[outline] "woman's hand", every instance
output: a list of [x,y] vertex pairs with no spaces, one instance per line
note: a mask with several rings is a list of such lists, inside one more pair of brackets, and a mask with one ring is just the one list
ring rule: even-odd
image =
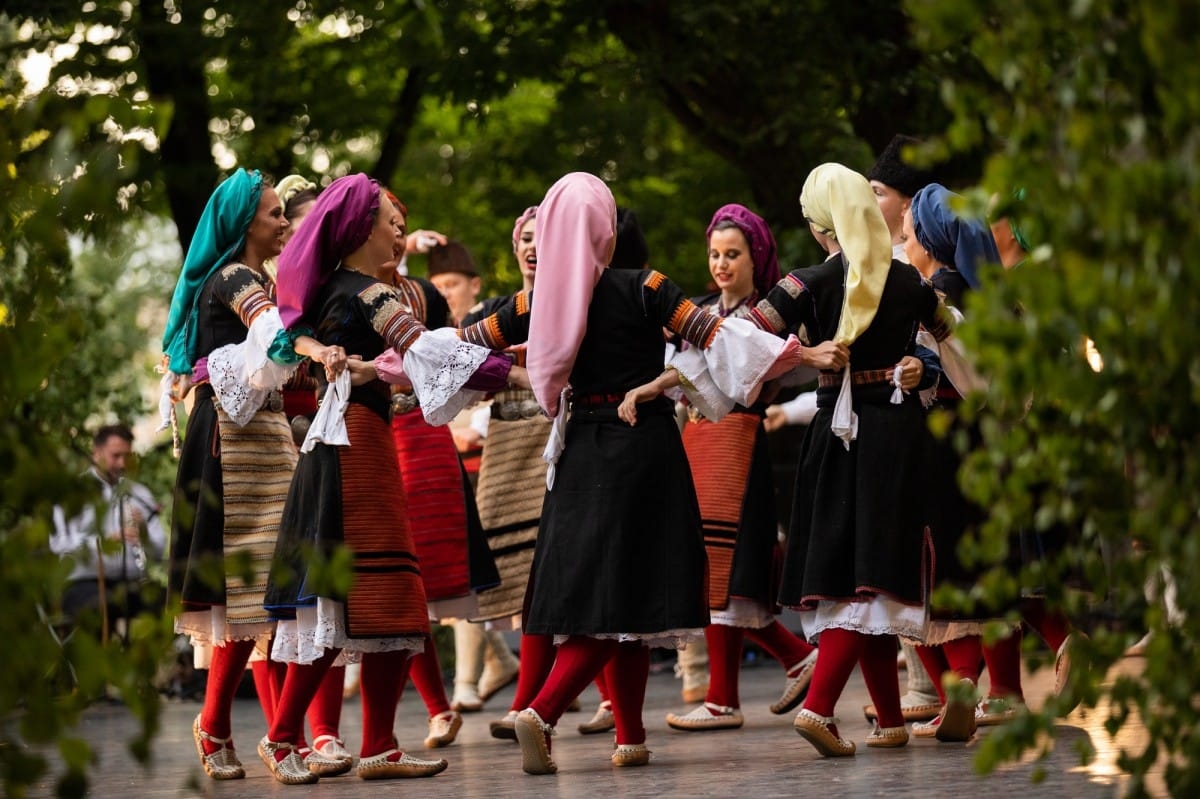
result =
[[526,390],[532,390],[532,386],[526,368],[515,364],[510,369],[507,380],[510,387],[518,388]]
[[765,432],[773,432],[781,428],[787,424],[786,414],[781,405],[774,404],[767,407],[765,412],[765,416],[763,421]]
[[645,402],[653,399],[661,393],[657,380],[642,385],[628,391],[618,407],[618,417],[631,426],[635,426],[637,421],[636,407],[638,403]]
[[346,366],[350,374],[351,387],[362,386],[379,378],[373,361],[363,361],[357,356],[351,356],[347,359]]
[[312,360],[322,364],[325,368],[326,377],[329,382],[335,380],[339,374],[347,368],[347,357],[343,348],[338,345],[329,345],[316,348],[311,355]]
[[809,366],[826,371],[836,371],[844,368],[849,359],[849,351],[846,346],[832,341],[825,341],[813,346],[803,348],[803,363]]
[[449,240],[447,236],[436,231],[419,229],[407,233],[405,244],[406,254],[421,254],[428,253],[433,246],[445,246]]
[[901,368],[900,388],[906,392],[913,390],[919,384],[924,372],[924,365],[922,361],[914,356],[905,356],[898,364]]

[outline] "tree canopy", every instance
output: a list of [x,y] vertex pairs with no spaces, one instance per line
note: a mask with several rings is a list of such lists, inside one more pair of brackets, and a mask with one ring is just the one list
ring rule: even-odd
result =
[[[139,384],[155,381],[140,340],[157,335],[180,253],[147,257],[174,226],[183,247],[219,177],[238,166],[257,167],[277,177],[298,171],[322,182],[361,169],[390,184],[411,208],[410,226],[440,229],[470,246],[497,294],[518,284],[509,246],[510,221],[563,173],[580,168],[601,175],[645,224],[653,264],[697,292],[707,280],[702,232],[713,209],[737,200],[770,220],[788,266],[816,257],[795,200],[804,177],[816,163],[837,159],[864,172],[895,132],[924,136],[923,158],[952,163],[947,181],[967,189],[968,212],[982,215],[999,202],[1033,245],[1022,267],[987,273],[959,333],[990,383],[978,417],[985,444],[967,456],[961,482],[990,514],[967,555],[1001,563],[1015,530],[1063,528],[1073,542],[1060,559],[1023,576],[996,569],[975,593],[999,601],[1034,583],[1078,617],[1100,605],[1155,633],[1144,671],[1102,686],[1098,678],[1129,641],[1130,630],[1099,625],[1081,651],[1097,667],[1071,693],[1105,713],[1112,731],[1136,713],[1147,725],[1149,743],[1120,757],[1131,795],[1147,791],[1146,776],[1162,769],[1170,793],[1194,796],[1200,776],[1195,696],[1200,595],[1186,579],[1200,558],[1195,499],[1200,369],[1195,350],[1199,269],[1187,254],[1200,248],[1196,148],[1200,79],[1189,36],[1200,16],[1193,2],[891,0],[717,3],[545,0],[396,3],[308,0],[279,4],[13,0],[0,15],[0,188],[5,199],[0,229],[0,531],[0,638],[21,641],[0,689],[0,778],[11,796],[46,770],[45,760],[9,742],[58,743],[65,764],[61,794],[82,795],[89,765],[87,746],[70,732],[90,690],[116,684],[145,721],[142,755],[156,719],[148,678],[169,634],[169,622],[145,621],[132,650],[62,650],[37,620],[66,576],[44,547],[51,503],[72,500],[88,424],[145,410]],[[986,737],[981,768],[1050,743],[1060,702]],[[63,693],[63,663],[81,664],[82,695]],[[38,63],[51,66],[45,88],[26,85]],[[1177,588],[1171,619],[1161,597]],[[1089,591],[1063,589],[1072,578]]]

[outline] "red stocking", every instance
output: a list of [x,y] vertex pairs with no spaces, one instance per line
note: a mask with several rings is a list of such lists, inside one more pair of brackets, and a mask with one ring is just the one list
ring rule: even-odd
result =
[[522,633],[519,651],[520,665],[518,679],[511,710],[521,711],[530,706],[545,682],[555,662],[556,652],[552,635],[532,635]]
[[[228,641],[222,646],[214,646],[200,722],[200,726],[204,731],[217,738],[228,738],[231,734],[231,716],[233,699],[244,673],[247,662],[254,648],[254,640],[244,641]],[[216,746],[205,741],[206,754],[216,750]]]
[[859,664],[866,685],[877,712],[879,726],[883,728],[903,726],[905,722],[901,711],[899,685],[896,666],[897,635],[860,635],[863,640],[861,646]]
[[983,649],[983,656],[986,663],[990,678],[989,698],[994,698],[1010,696],[1023,700],[1021,673],[1021,631],[1019,627],[1008,636]]
[[943,649],[951,670],[960,678],[970,679],[973,683],[978,684],[982,652],[982,640],[980,636],[973,635],[943,643]]
[[275,698],[272,688],[272,680],[269,670],[270,661],[263,660],[250,663],[256,694],[268,728],[272,725],[275,713]]
[[814,650],[813,646],[797,636],[776,620],[767,626],[759,629],[745,629],[745,636],[768,652],[773,657],[780,662],[789,673],[795,667]]
[[616,726],[616,741],[618,745],[643,744],[647,738],[642,716],[650,662],[649,649],[635,641],[620,642],[614,654],[602,671],[612,694],[612,709]]
[[428,715],[432,718],[450,709],[435,643],[432,636],[426,640],[425,650],[411,658],[409,676],[426,706]]
[[558,653],[549,677],[529,707],[535,710],[545,723],[554,726],[568,706],[601,671],[618,648],[616,640],[591,638],[586,636],[572,636],[558,647]]
[[404,649],[385,652],[363,654],[360,677],[363,723],[361,757],[370,757],[395,748],[394,725],[398,701],[408,676],[411,653]]
[[743,628],[717,624],[710,624],[705,629],[705,637],[709,654],[710,679],[706,700],[713,704],[735,708],[740,708],[738,686],[744,634]]
[[1021,605],[1022,614],[1031,627],[1042,637],[1052,651],[1056,653],[1071,630],[1071,626],[1066,617],[1059,612],[1050,610],[1044,598],[1031,598],[1022,600]]
[[[815,665],[812,682],[803,707],[819,715],[827,717],[833,716],[837,702],[855,666],[859,660],[864,636],[854,632],[838,628],[830,628],[821,632],[819,642],[820,654]],[[895,679],[894,655],[893,653],[893,678]]]
[[942,678],[944,673],[951,669],[945,653],[941,645],[925,646],[919,645],[914,647],[920,660],[937,692],[940,701],[943,705],[946,700]]
[[594,682],[599,693],[600,697],[602,703],[610,700],[611,696],[608,685],[608,680],[606,674],[607,668],[598,674]]
[[[303,731],[304,716],[319,688],[322,680],[341,650],[329,647],[320,658],[309,664],[289,663],[276,711],[275,719],[269,729],[268,738],[272,741],[301,745],[304,737]],[[281,757],[287,754],[283,751]]]
[[345,674],[345,666],[337,666],[328,669],[319,686],[317,691],[308,708],[307,717],[313,740],[321,736],[331,736],[339,739],[340,718],[342,709]]

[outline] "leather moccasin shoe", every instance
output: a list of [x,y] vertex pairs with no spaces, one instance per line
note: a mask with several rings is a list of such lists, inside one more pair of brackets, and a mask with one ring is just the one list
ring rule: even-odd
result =
[[529,774],[539,775],[556,773],[557,767],[551,756],[551,738],[554,734],[554,728],[544,722],[536,711],[530,707],[518,714],[514,725],[517,737],[522,753],[522,769]]
[[365,758],[360,758],[357,769],[358,776],[365,780],[431,777],[444,771],[448,765],[446,759],[426,760],[415,758],[396,749],[392,749],[380,754]]
[[647,765],[650,761],[650,751],[645,744],[636,744],[632,745],[617,745],[611,757],[613,765],[619,767],[630,767]]
[[794,725],[796,731],[822,755],[826,757],[842,757],[855,755],[856,744],[837,735],[834,730],[837,720],[831,717],[825,717],[803,708],[795,718]]
[[[245,777],[245,771],[233,747],[232,738],[217,738],[204,731],[200,725],[200,715],[198,714],[194,721],[192,730],[194,739],[204,771],[214,780],[224,780],[241,779]],[[211,753],[206,754],[203,745],[204,741],[220,747]]]
[[715,704],[707,702],[684,715],[669,713],[666,717],[667,724],[674,729],[685,731],[710,731],[741,728],[744,723],[744,717],[740,709]]
[[789,672],[781,698],[769,708],[773,714],[780,715],[791,711],[803,701],[810,685],[818,654],[818,650],[815,649],[797,665],[794,676]]

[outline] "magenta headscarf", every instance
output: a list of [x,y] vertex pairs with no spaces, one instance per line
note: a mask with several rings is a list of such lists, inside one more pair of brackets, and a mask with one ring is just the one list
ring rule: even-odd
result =
[[769,227],[761,217],[740,204],[728,204],[715,211],[706,231],[706,241],[710,238],[717,224],[726,220],[732,222],[746,237],[754,267],[753,274],[753,284],[756,291],[761,298],[781,280],[777,257],[777,246]]
[[563,176],[548,191],[538,210],[538,224],[535,238],[539,263],[535,300],[531,312],[527,367],[537,402],[552,417],[558,415],[560,394],[569,379],[586,327],[588,310],[594,289],[608,263],[615,240],[616,201],[603,181],[591,174],[576,172]]
[[303,224],[285,246],[278,259],[277,294],[279,311],[283,325],[290,329],[303,317],[320,287],[346,256],[354,252],[366,242],[371,232],[379,206],[380,188],[378,183],[362,172],[337,179],[321,193]]
[[534,205],[527,208],[516,218],[514,226],[512,239],[513,243],[513,251],[515,255],[516,253],[522,230],[526,223],[537,216],[539,206]]

